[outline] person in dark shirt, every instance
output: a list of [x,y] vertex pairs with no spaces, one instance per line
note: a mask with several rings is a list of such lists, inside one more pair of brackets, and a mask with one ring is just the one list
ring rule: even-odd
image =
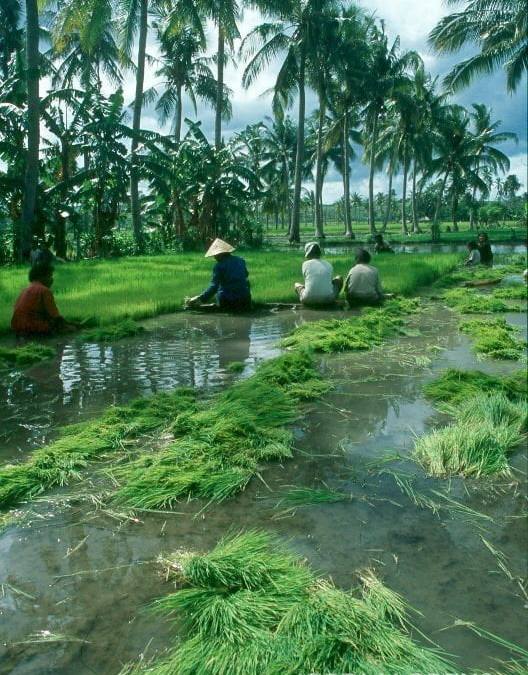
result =
[[481,264],[486,266],[493,267],[493,253],[489,241],[487,233],[480,233],[478,236],[478,248],[480,255]]
[[374,250],[376,254],[385,253],[390,253],[394,254],[395,252],[394,250],[388,243],[384,241],[382,234],[376,234],[374,237],[375,247],[374,245]]
[[232,311],[244,311],[251,308],[251,295],[247,269],[245,261],[241,258],[231,254],[235,249],[229,243],[217,238],[206,252],[205,257],[214,257],[217,262],[214,267],[211,283],[205,291],[187,301],[187,306],[194,307],[206,302],[216,295],[217,303],[220,308]]

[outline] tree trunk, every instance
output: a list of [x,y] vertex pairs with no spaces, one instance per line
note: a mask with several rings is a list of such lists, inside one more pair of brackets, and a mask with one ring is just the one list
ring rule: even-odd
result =
[[417,210],[416,191],[417,163],[416,158],[415,157],[413,165],[412,193],[411,197],[412,207],[413,228],[412,231],[414,235],[421,232],[419,225]]
[[407,151],[406,144],[404,144],[403,157],[403,162],[404,172],[403,177],[402,200],[401,210],[402,226],[402,234],[407,236],[408,232],[407,226],[406,219],[407,221],[406,209],[407,187],[408,168],[407,155]]
[[[66,221],[58,212],[56,217],[55,238],[55,251],[57,256],[61,258],[66,258]],[[69,146],[67,140],[61,140],[61,179],[63,183],[67,183],[70,177],[70,171]],[[67,185],[61,189],[61,200],[63,207],[67,204],[67,194],[68,188]]]
[[453,229],[456,233],[459,231],[457,219],[458,217],[458,196],[457,191],[453,188],[452,203],[452,217]]
[[322,173],[322,151],[323,142],[322,138],[325,113],[325,107],[320,94],[319,99],[320,106],[319,111],[318,130],[316,154],[315,194],[316,198],[315,225],[315,238],[324,238],[324,228],[322,206],[322,188],[323,184]]
[[391,152],[389,167],[389,177],[388,192],[387,205],[383,222],[382,232],[386,231],[390,217],[392,201],[392,189],[394,168],[394,152]]
[[348,115],[345,114],[343,122],[343,178],[344,200],[345,233],[345,236],[350,239],[354,239],[355,237],[352,227],[352,219],[350,197],[350,165],[348,151],[349,151],[348,136],[349,132],[348,127]]
[[305,112],[305,71],[306,59],[304,43],[301,43],[301,48],[299,70],[299,103],[298,118],[297,141],[295,171],[293,204],[289,237],[291,243],[300,243],[300,213],[302,178],[302,167],[304,155],[304,134]]
[[140,19],[138,52],[135,95],[133,111],[133,123],[132,127],[134,132],[131,145],[131,172],[130,179],[131,201],[131,212],[134,237],[137,251],[141,252],[144,247],[140,208],[139,189],[139,169],[136,154],[139,143],[138,139],[141,123],[141,114],[142,108],[145,65],[147,32],[148,30],[148,0],[140,0]]
[[223,87],[224,85],[224,70],[225,48],[225,40],[224,31],[221,23],[219,19],[218,32],[217,63],[217,85],[216,98],[215,121],[215,147],[217,151],[221,148],[222,117]]
[[26,55],[27,65],[26,76],[28,115],[27,119],[28,127],[28,134],[22,214],[19,235],[19,244],[17,248],[20,261],[28,258],[31,247],[32,234],[35,227],[35,220],[37,205],[39,170],[40,119],[39,108],[39,21],[37,0],[26,0]]
[[375,225],[374,196],[374,183],[375,161],[375,148],[377,140],[378,124],[378,111],[376,110],[374,114],[374,118],[372,126],[371,148],[370,157],[369,184],[368,219],[370,234],[375,235],[377,231]]
[[182,116],[182,87],[178,85],[177,91],[176,102],[175,125],[175,142],[176,146],[179,146],[181,138]]
[[443,180],[440,192],[438,197],[431,229],[432,239],[433,242],[438,242],[440,239],[440,233],[438,221],[439,219],[440,210],[449,172],[446,172]]

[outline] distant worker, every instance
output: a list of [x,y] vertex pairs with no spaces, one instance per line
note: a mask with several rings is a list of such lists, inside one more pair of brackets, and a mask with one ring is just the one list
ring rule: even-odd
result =
[[302,304],[313,306],[322,306],[334,304],[343,286],[343,279],[339,276],[333,277],[333,266],[328,262],[321,259],[322,252],[319,243],[315,242],[310,242],[305,245],[305,260],[302,266],[302,272],[304,279],[304,284],[299,283],[295,283],[295,290]]
[[477,243],[475,240],[467,242],[467,248],[469,253],[468,257],[465,262],[465,266],[475,266],[481,264],[481,258]]
[[370,252],[360,247],[356,252],[355,260],[356,264],[351,268],[345,280],[344,288],[347,301],[350,307],[365,306],[375,306],[381,304],[385,298],[377,269],[369,264],[371,259]]
[[480,233],[478,236],[478,250],[480,254],[480,260],[481,264],[489,267],[493,267],[493,254],[487,233]]
[[51,250],[51,239],[49,236],[47,239],[34,237],[34,239],[32,248],[30,252],[30,260],[31,266],[42,265],[52,266],[55,260],[55,257]]
[[375,234],[374,239],[375,243],[374,250],[376,254],[385,253],[390,253],[394,254],[395,252],[394,250],[388,243],[384,241],[382,234]]
[[48,335],[53,333],[75,329],[74,325],[66,322],[57,309],[52,291],[50,289],[53,283],[53,268],[49,265],[41,264],[32,266],[29,272],[30,285],[21,292],[15,304],[11,325],[12,330],[18,335]]
[[231,254],[236,248],[218,238],[211,244],[204,257],[214,257],[217,262],[214,267],[210,286],[202,293],[187,301],[187,306],[195,307],[205,303],[216,295],[218,306],[223,309],[234,311],[245,311],[251,309],[251,295],[247,269],[245,261],[240,257]]

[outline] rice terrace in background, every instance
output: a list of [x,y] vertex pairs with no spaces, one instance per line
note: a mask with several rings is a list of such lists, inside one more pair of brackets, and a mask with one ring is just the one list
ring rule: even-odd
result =
[[520,0],[253,0],[136,0],[3,0],[0,4],[0,675],[520,675],[528,673],[527,124],[528,5]]

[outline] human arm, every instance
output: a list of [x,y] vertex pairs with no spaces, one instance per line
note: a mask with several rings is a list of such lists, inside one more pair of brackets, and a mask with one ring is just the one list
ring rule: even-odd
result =
[[198,296],[197,297],[197,301],[201,302],[205,302],[216,294],[220,285],[220,275],[219,264],[217,263],[214,267],[211,282],[207,289]]

